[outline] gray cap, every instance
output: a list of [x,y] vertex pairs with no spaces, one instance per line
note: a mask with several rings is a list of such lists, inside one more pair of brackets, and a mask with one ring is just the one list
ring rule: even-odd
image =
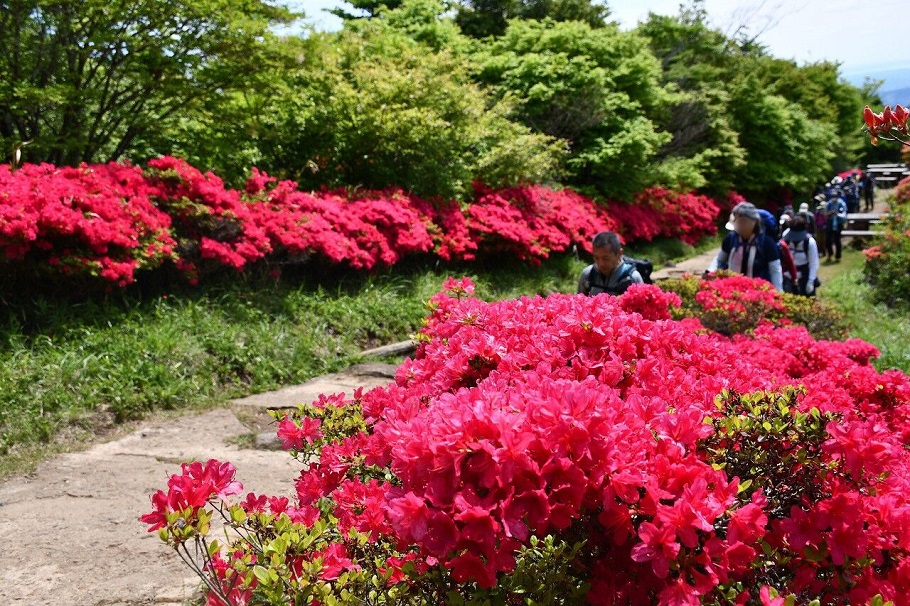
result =
[[732,208],[732,213],[734,216],[745,217],[756,221],[760,221],[760,217],[757,209],[754,204],[747,202],[741,202]]

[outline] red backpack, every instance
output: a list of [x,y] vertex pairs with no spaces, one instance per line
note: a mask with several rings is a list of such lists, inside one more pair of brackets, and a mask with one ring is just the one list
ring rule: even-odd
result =
[[778,247],[780,251],[781,263],[783,272],[789,272],[792,281],[795,285],[798,280],[798,273],[792,253],[789,247],[785,241],[781,239],[778,243]]

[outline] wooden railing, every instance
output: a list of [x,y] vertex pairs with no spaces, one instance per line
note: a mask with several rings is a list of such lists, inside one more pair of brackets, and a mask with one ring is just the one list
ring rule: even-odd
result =
[[880,222],[886,215],[883,213],[855,213],[847,215],[847,221],[841,233],[843,237],[872,237],[881,235],[881,232],[873,229],[873,226]]
[[910,176],[910,169],[904,164],[869,164],[866,168],[866,172],[874,177],[877,185],[884,188],[889,188],[895,186],[897,182],[905,177]]

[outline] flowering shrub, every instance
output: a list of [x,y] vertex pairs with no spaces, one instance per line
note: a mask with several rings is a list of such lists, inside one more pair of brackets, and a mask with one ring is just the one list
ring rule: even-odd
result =
[[875,299],[888,305],[910,309],[910,178],[905,178],[899,182],[892,195],[890,202],[889,213],[883,221],[884,233],[875,246],[865,250],[866,262],[863,271],[873,287],[872,291]]
[[720,271],[703,278],[691,276],[661,281],[660,286],[663,290],[676,293],[682,300],[672,315],[677,319],[688,317],[697,318],[705,327],[725,335],[732,335],[754,331],[762,322],[783,327],[794,324],[804,326],[815,338],[842,339],[847,332],[843,316],[833,308],[815,299],[777,292],[769,282],[729,272]]
[[906,145],[910,139],[910,132],[908,132],[908,118],[910,118],[910,111],[898,104],[893,111],[887,104],[881,113],[875,113],[867,104],[864,108],[863,116],[866,125],[864,130],[869,133],[873,145],[877,145],[879,139],[901,142]]
[[179,243],[180,267],[193,277],[198,273],[198,263],[205,261],[216,267],[225,266],[240,270],[250,263],[264,258],[271,250],[270,242],[261,223],[253,220],[254,215],[237,190],[226,189],[221,179],[210,172],[204,174],[184,161],[172,156],[149,160],[147,175],[159,207],[172,217],[176,239]]
[[45,271],[56,271],[69,276],[91,276],[120,285],[132,283],[136,270],[155,267],[173,256],[176,243],[170,234],[171,218],[153,205],[150,199],[153,191],[144,179],[141,170],[134,166],[112,164],[57,168],[48,164],[26,164],[14,171],[7,165],[0,165],[0,248],[7,263],[26,263]]
[[576,243],[591,253],[590,241],[596,233],[606,230],[615,231],[616,225],[603,209],[591,200],[569,190],[558,191],[539,186],[524,186],[495,191],[477,183],[475,187],[475,200],[465,211],[474,240],[485,245],[489,252],[508,252],[520,259],[538,262],[548,256],[551,251],[564,251]]
[[[253,494],[237,501],[232,469],[216,461],[184,468],[152,500],[154,510],[142,518],[193,565],[209,586],[209,603],[435,604],[536,603],[649,604],[780,603],[816,599],[825,602],[910,604],[910,469],[904,452],[910,438],[910,380],[897,370],[879,374],[869,363],[878,351],[861,341],[815,341],[804,328],[763,326],[732,339],[706,330],[697,319],[663,320],[676,299],[647,284],[619,298],[560,295],[485,303],[473,298],[470,280],[450,280],[434,298],[416,357],[400,366],[394,384],[345,398],[328,396],[281,417],[278,436],[304,464],[292,499]],[[210,542],[207,536],[216,513],[234,530],[226,544]]]
[[591,237],[601,230],[619,230],[627,240],[675,237],[691,243],[713,232],[717,207],[709,198],[654,188],[642,193],[634,206],[618,205],[608,213],[602,206],[576,192],[529,185],[498,190],[475,184],[475,200],[463,207],[455,200],[424,200],[396,188],[350,194],[342,191],[302,192],[294,181],[280,181],[255,169],[242,191],[230,189],[213,173],[203,173],[182,160],[170,156],[150,160],[145,173],[132,166],[115,164],[56,169],[48,165],[26,165],[17,170],[0,165],[0,245],[9,263],[28,261],[46,271],[93,276],[122,286],[134,281],[136,271],[171,262],[193,283],[203,274],[226,267],[241,271],[258,262],[297,263],[314,256],[325,261],[364,270],[393,265],[408,255],[432,253],[447,261],[470,261],[480,254],[505,254],[534,263],[577,245],[589,251]]
[[621,226],[620,231],[627,241],[641,240],[650,241],[657,237],[674,238],[679,239],[688,244],[693,245],[706,235],[716,233],[716,221],[721,209],[719,204],[710,198],[690,193],[679,193],[656,187],[647,189],[636,196],[634,204],[610,203],[609,213]]

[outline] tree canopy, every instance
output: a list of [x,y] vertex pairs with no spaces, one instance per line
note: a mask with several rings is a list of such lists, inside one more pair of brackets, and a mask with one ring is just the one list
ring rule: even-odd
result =
[[631,32],[609,22],[609,8],[596,0],[354,0],[343,11],[347,19],[341,32],[290,34],[296,14],[264,0],[81,0],[14,0],[0,3],[0,143],[5,154],[28,141],[23,160],[69,164],[176,154],[239,185],[253,165],[311,187],[400,186],[425,195],[465,195],[473,183],[560,182],[600,197],[627,199],[650,185],[722,193],[732,188],[760,198],[783,190],[806,191],[826,175],[882,153],[862,144],[860,113],[864,104],[875,104],[875,84],[857,89],[842,78],[837,64],[823,62],[801,65],[774,57],[753,41],[712,28],[699,1],[683,7],[676,17],[653,15]]
[[137,141],[172,124],[182,112],[204,111],[209,98],[247,86],[247,76],[259,70],[270,51],[270,26],[290,21],[292,13],[258,0],[13,0],[3,3],[0,12],[0,134],[4,148],[29,140],[31,156],[58,164],[114,159],[134,150]]

